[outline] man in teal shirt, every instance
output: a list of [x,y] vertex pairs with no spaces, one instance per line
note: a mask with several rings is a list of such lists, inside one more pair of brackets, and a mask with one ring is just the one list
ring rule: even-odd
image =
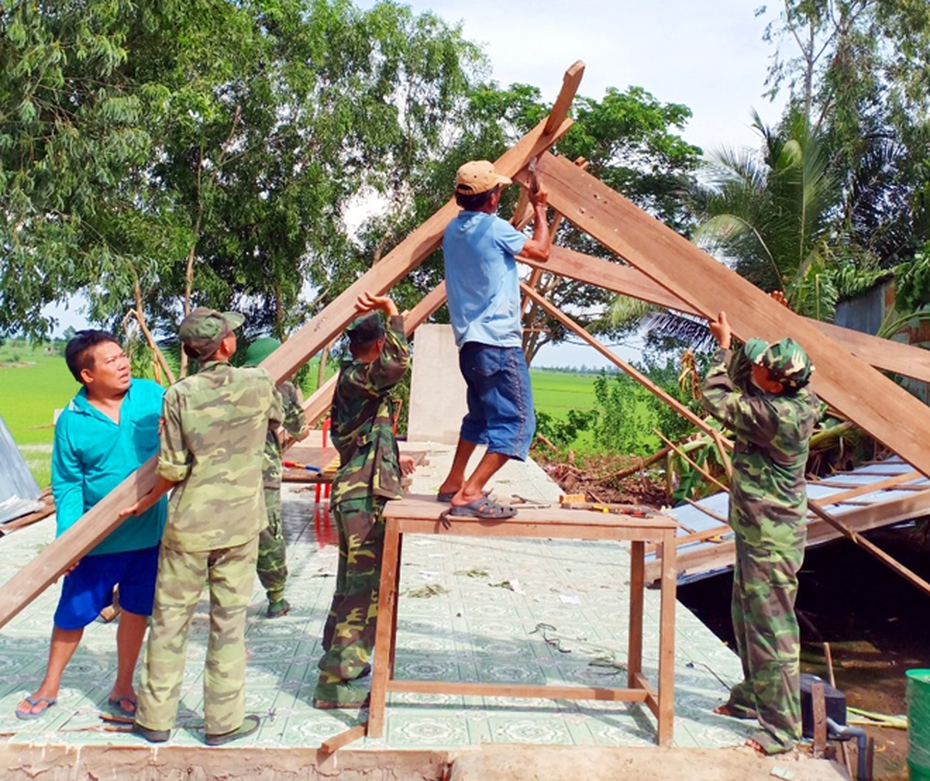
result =
[[[159,449],[158,429],[164,390],[152,381],[131,379],[128,358],[112,335],[99,330],[79,331],[66,347],[66,363],[77,381],[83,386],[56,423],[52,462],[52,480],[59,536]],[[133,677],[153,602],[159,545],[166,519],[166,501],[160,501],[143,515],[129,519],[91,550],[65,577],[55,617],[46,675],[39,688],[19,704],[15,715],[24,720],[41,717],[56,701],[63,671],[76,650],[86,627],[111,602],[114,585],[119,587],[122,611],[117,634],[117,677],[108,699],[111,711],[132,716],[136,706]]]

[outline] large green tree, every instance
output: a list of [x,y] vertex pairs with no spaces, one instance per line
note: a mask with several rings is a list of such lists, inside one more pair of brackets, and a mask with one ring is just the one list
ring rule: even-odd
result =
[[451,120],[474,70],[483,66],[480,51],[435,17],[386,1],[362,12],[344,0],[207,0],[197,3],[90,0],[44,4],[16,3],[0,8],[0,179],[0,332],[47,333],[50,323],[41,314],[42,306],[81,291],[88,296],[94,320],[114,323],[131,307],[155,330],[169,331],[190,305],[237,306],[248,311],[253,328],[283,333],[306,316],[308,288],[319,290],[317,304],[354,277],[352,240],[343,215],[350,199],[366,189],[389,192],[404,188],[405,174],[435,145]]

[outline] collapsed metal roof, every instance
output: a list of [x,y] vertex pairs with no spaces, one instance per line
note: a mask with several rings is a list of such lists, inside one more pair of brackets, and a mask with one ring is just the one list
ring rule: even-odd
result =
[[0,417],[0,525],[24,515],[42,510],[45,505],[39,499],[41,492],[13,438],[2,417]]

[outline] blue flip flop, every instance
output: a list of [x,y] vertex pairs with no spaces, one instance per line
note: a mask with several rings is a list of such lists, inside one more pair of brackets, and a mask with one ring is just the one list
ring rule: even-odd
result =
[[[56,704],[57,700],[53,698],[42,697],[34,698],[30,695],[25,698],[30,705],[29,709],[25,710],[18,708],[15,713],[16,717],[22,720],[32,720],[37,719],[45,715],[49,708]],[[44,702],[44,705],[39,712],[34,712],[32,708],[38,706],[42,706]]]

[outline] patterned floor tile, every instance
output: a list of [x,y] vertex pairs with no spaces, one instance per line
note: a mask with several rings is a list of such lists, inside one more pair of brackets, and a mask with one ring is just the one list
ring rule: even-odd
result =
[[[630,579],[627,545],[567,541],[411,536],[403,541],[402,594],[398,609],[397,678],[610,687],[624,684],[629,612],[624,592]],[[364,711],[318,711],[312,707],[322,631],[334,589],[337,553],[323,515],[313,516],[313,494],[285,486],[282,512],[288,549],[290,615],[273,621],[263,617],[268,601],[256,582],[246,626],[248,658],[246,709],[264,716],[260,731],[242,744],[257,746],[313,746],[359,723]],[[399,693],[390,694],[384,738],[357,741],[352,748],[443,748],[487,742],[570,743],[581,745],[655,745],[655,720],[644,706],[615,702],[469,697]],[[139,744],[138,736],[98,731],[99,712],[115,673],[115,624],[91,624],[67,671],[58,704],[39,722],[17,721],[12,710],[44,675],[52,615],[58,598],[58,586],[50,588],[3,628],[0,638],[0,732],[15,732],[14,741]],[[677,611],[676,734],[679,745],[728,746],[741,745],[752,726],[710,713],[727,692],[720,680],[733,681],[740,675],[739,659],[681,604]],[[177,728],[172,734],[171,745],[202,745],[203,670],[209,631],[209,603],[204,592],[192,623]],[[0,579],[7,580],[51,539],[52,525],[37,524],[1,539]],[[508,464],[508,483],[498,484],[498,495],[558,496],[537,466]],[[645,598],[644,669],[655,681],[659,595],[649,590]],[[436,449],[424,481],[438,487],[448,466],[451,450]],[[520,484],[523,474],[534,474],[532,481]]]

